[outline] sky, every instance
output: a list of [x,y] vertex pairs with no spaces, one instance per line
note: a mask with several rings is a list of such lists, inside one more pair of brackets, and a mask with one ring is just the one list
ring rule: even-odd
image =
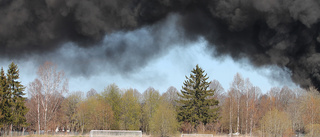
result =
[[[157,58],[151,60],[143,67],[135,71],[126,74],[116,73],[112,71],[101,71],[91,76],[73,76],[72,74],[66,73],[69,81],[69,92],[80,91],[85,93],[92,88],[101,93],[109,84],[114,84],[118,85],[120,89],[125,89],[132,88],[136,89],[142,94],[147,88],[152,87],[162,93],[166,92],[169,87],[173,86],[180,91],[184,81],[186,80],[185,76],[189,76],[193,68],[198,64],[209,76],[209,81],[218,80],[225,90],[228,90],[235,74],[240,73],[243,78],[249,78],[253,85],[261,88],[262,93],[266,93],[270,88],[278,86],[278,87],[287,86],[293,88],[297,87],[290,79],[290,74],[274,67],[254,68],[244,59],[241,61],[233,61],[230,56],[216,57],[211,56],[206,47],[207,42],[203,39],[198,40],[183,47],[181,46],[175,46],[163,55]],[[20,70],[21,83],[26,86],[37,77],[36,73],[38,68],[37,63],[33,60],[15,60]],[[6,69],[10,62],[9,60],[3,61],[0,61],[0,65]],[[281,80],[271,78],[275,74],[279,74],[283,75]],[[64,45],[68,47],[73,45]],[[70,52],[64,51],[71,55]]]
[[77,91],[86,92],[92,88],[99,92],[109,85],[114,83],[121,89],[134,88],[142,93],[151,86],[163,94],[171,85],[180,90],[185,78],[197,64],[206,71],[211,80],[215,79],[220,82],[224,89],[228,90],[234,76],[238,71],[245,78],[249,78],[254,85],[260,87],[265,94],[272,87],[281,87],[285,85],[295,88],[296,84],[305,89],[313,86],[320,90],[320,35],[319,31],[320,23],[320,8],[318,0],[308,0],[308,2],[301,0],[283,2],[279,0],[272,1],[264,0],[260,1],[250,0],[244,2],[223,0],[215,1],[203,1],[191,0],[185,1],[177,0],[143,0],[134,2],[125,0],[97,0],[65,1],[61,0],[33,1],[24,1],[15,0],[2,2],[0,12],[0,65],[6,69],[12,60],[19,66],[21,73],[21,81],[26,86],[37,77],[36,73],[39,66],[49,61],[57,65],[59,69],[64,71],[69,81],[70,92]]

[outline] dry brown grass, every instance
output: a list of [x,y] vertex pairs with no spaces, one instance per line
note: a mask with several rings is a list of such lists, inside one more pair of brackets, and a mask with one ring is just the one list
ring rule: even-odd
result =
[[89,135],[29,135],[27,136],[22,136],[25,137],[89,137]]
[[[89,137],[89,135],[29,135],[27,136],[18,136],[21,137]],[[226,134],[224,135],[213,135],[213,137],[228,137],[230,136]],[[250,136],[240,135],[238,136],[232,136],[235,137],[248,137]],[[155,137],[150,135],[145,135],[145,134],[141,137]],[[179,134],[174,136],[172,137],[181,137],[181,135]],[[198,136],[194,136],[192,137],[196,137]]]

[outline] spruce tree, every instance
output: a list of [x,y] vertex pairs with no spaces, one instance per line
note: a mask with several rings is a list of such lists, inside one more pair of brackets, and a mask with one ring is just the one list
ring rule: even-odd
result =
[[3,68],[1,68],[0,75],[0,107],[1,115],[0,122],[2,126],[5,126],[9,124],[11,119],[12,118],[10,109],[11,105],[10,106],[9,100],[10,96],[8,90],[8,86],[7,81]]
[[9,101],[11,108],[11,113],[12,117],[10,121],[14,129],[22,129],[20,128],[26,126],[26,120],[25,116],[28,110],[25,105],[25,102],[26,98],[24,97],[22,97],[26,94],[22,92],[26,89],[25,88],[18,79],[20,78],[19,75],[19,70],[17,66],[17,65],[12,62],[9,66],[9,68],[7,74],[7,79],[8,89],[10,97]]
[[205,72],[206,71],[202,70],[198,65],[191,72],[190,77],[185,76],[187,80],[184,81],[181,93],[177,93],[180,98],[177,102],[181,105],[178,108],[178,120],[181,122],[186,122],[190,123],[193,127],[195,129],[201,123],[205,125],[210,122],[214,122],[217,120],[218,116],[217,111],[218,111],[218,107],[217,106],[219,102],[213,98],[214,92],[216,91],[209,89],[210,82],[206,82],[209,78]]

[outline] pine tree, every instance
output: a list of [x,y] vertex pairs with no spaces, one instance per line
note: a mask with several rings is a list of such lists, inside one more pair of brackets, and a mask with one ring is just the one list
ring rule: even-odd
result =
[[181,105],[180,106],[178,110],[178,120],[181,122],[187,122],[193,125],[194,129],[201,123],[205,125],[210,122],[214,122],[217,120],[218,116],[218,110],[219,108],[217,107],[219,102],[213,98],[214,92],[216,91],[209,89],[210,82],[206,82],[209,78],[205,72],[206,71],[202,70],[197,64],[196,68],[191,71],[190,77],[185,76],[187,80],[183,83],[184,85],[182,88],[181,93],[177,93],[180,98],[177,102]]
[[22,92],[26,89],[25,88],[18,80],[20,78],[19,75],[19,70],[17,66],[17,65],[12,62],[9,66],[9,68],[7,74],[7,80],[9,95],[10,98],[9,101],[11,108],[11,113],[12,117],[10,120],[11,123],[14,128],[19,129],[27,125],[25,116],[28,111],[28,110],[25,105],[25,102],[26,98],[24,97],[22,97],[26,94]]

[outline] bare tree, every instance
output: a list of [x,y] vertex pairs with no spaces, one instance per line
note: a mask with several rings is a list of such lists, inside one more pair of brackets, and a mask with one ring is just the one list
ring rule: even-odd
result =
[[[211,81],[209,85],[209,89],[214,90],[214,94],[213,97],[214,98],[219,101],[219,104],[218,105],[221,109],[218,110],[220,115],[219,117],[222,117],[226,115],[222,115],[223,111],[226,111],[222,108],[223,106],[222,105],[226,102],[227,98],[227,94],[226,94],[224,89],[220,83],[219,81],[214,79],[214,80]],[[218,123],[212,123],[210,124],[214,124],[215,129],[214,130],[218,131],[223,132],[223,123],[226,124],[224,120],[224,122],[218,121]]]
[[210,83],[209,87],[211,90],[215,90],[214,97],[217,99],[219,99],[221,95],[222,96],[224,93],[224,89],[218,80],[212,80]]
[[303,126],[303,122],[302,117],[304,113],[302,110],[304,109],[299,109],[299,106],[302,101],[305,98],[301,97],[299,97],[296,93],[294,97],[294,98],[290,100],[286,111],[287,111],[289,115],[291,120],[292,120],[292,131],[296,131],[296,132],[300,133]]
[[87,92],[86,97],[88,98],[96,95],[97,94],[98,94],[96,90],[92,88]]
[[268,95],[270,102],[271,107],[270,105],[269,110],[270,111],[275,108],[276,109],[278,109],[279,111],[280,107],[279,102],[280,90],[282,90],[278,87],[274,87],[269,90],[271,91],[268,91],[267,95]]
[[178,99],[179,98],[178,93],[179,92],[175,87],[171,86],[170,86],[165,93],[163,93],[162,97],[168,102],[174,106],[175,107],[177,106],[177,102],[176,102]]
[[73,132],[77,130],[76,124],[77,125],[79,124],[77,118],[77,109],[78,105],[82,100],[83,102],[83,92],[81,91],[75,91],[77,92],[73,92],[66,97],[63,101],[61,105],[62,111],[63,116],[59,118],[62,119],[63,126],[68,128],[70,132]]
[[302,96],[302,100],[300,102],[300,109],[303,111],[302,116],[305,126],[306,129],[307,127],[307,135],[310,136],[315,136],[316,133],[317,135],[317,126],[319,122],[320,124],[320,114],[319,116],[320,110],[320,105],[319,107],[320,101],[320,95],[318,91],[315,88],[311,87],[306,94]]
[[231,91],[232,89],[235,93],[237,102],[237,133],[241,133],[239,132],[240,128],[240,105],[241,95],[243,94],[244,88],[244,80],[242,76],[238,73],[234,76],[234,77],[233,81],[231,85]]
[[254,124],[258,122],[257,118],[258,116],[257,112],[258,110],[258,102],[260,97],[261,91],[259,87],[252,86],[249,90],[248,103],[249,109],[248,111],[249,115],[248,119],[250,119],[250,125],[249,130],[250,136],[252,136],[252,132],[254,127]]
[[236,102],[235,92],[232,90],[228,90],[225,97],[223,98],[226,100],[222,102],[220,108],[221,108],[220,115],[221,119],[219,121],[221,124],[221,132],[225,132],[223,131],[229,132],[229,135],[232,135],[234,131],[236,124],[237,119],[235,115],[237,110],[236,110],[237,108],[235,107],[237,103]]
[[248,78],[245,80],[245,89],[246,95],[245,100],[246,110],[245,125],[245,133],[247,136],[248,132],[248,127],[249,111],[249,93],[251,88],[253,87],[252,84]]
[[234,99],[233,94],[232,92],[229,92],[230,105],[229,116],[229,122],[230,120],[229,125],[229,133],[231,136],[233,132],[232,129],[232,125],[233,121],[232,123],[233,111],[233,97]]
[[28,92],[30,96],[30,101],[31,105],[35,105],[37,109],[35,110],[32,109],[28,112],[31,113],[35,113],[32,111],[37,111],[35,112],[36,114],[37,120],[36,120],[38,127],[38,134],[40,134],[40,128],[41,130],[40,121],[40,98],[43,98],[40,96],[42,96],[41,92],[42,88],[42,86],[41,82],[37,79],[34,80],[34,81],[29,84],[28,88]]
[[64,76],[64,72],[62,71],[57,72],[57,66],[50,62],[45,62],[43,66],[40,66],[37,73],[41,84],[38,85],[42,87],[40,93],[40,104],[44,111],[44,127],[45,133],[47,130],[47,123],[51,121],[54,117],[63,99],[63,95],[68,92],[68,81]]

